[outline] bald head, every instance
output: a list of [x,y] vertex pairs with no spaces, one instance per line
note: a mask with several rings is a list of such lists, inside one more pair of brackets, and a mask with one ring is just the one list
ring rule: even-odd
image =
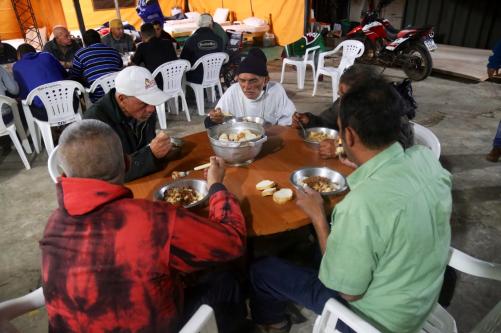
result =
[[53,28],[54,39],[58,45],[63,46],[67,46],[71,45],[72,41],[70,35],[70,34],[67,28],[63,26],[57,26]]
[[59,140],[58,157],[60,163],[67,177],[86,178],[98,179],[117,184],[122,184],[124,180],[125,170],[125,163],[120,139],[110,126],[98,120],[89,119],[74,123],[67,127],[63,132]]

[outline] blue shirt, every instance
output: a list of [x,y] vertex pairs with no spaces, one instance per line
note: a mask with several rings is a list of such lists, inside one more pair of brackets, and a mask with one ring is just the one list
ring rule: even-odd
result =
[[501,68],[501,40],[499,40],[493,49],[493,55],[489,57],[489,61],[487,67],[493,69],[497,69]]
[[[101,43],[96,43],[77,51],[73,59],[73,65],[70,74],[70,78],[81,82],[88,87],[97,79],[103,75],[119,71],[122,69],[123,65],[122,59],[118,51]],[[90,95],[92,102],[95,102],[105,94],[101,87],[98,87],[94,93]]]
[[[63,80],[67,77],[67,73],[63,67],[59,62],[52,54],[45,52],[41,52],[39,53],[27,53],[18,61],[14,64],[13,69],[14,77],[19,86],[19,97],[25,99],[31,91],[41,85],[57,81]],[[43,108],[43,104],[39,98],[35,98],[33,105],[39,108]]]

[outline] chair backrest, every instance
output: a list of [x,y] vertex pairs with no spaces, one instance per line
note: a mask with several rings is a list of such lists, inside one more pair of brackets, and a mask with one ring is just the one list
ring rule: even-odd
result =
[[210,306],[203,304],[183,327],[179,333],[218,333],[218,330],[213,309]]
[[337,47],[341,46],[343,50],[342,57],[339,65],[338,70],[342,73],[348,68],[354,64],[355,59],[363,55],[365,48],[363,43],[359,41],[355,40],[345,40]]
[[101,86],[105,94],[115,87],[115,79],[119,72],[114,72],[102,76],[95,80],[92,84],[89,89],[89,92],[92,93],[100,86]]
[[220,24],[226,22],[228,17],[229,11],[229,9],[227,8],[216,8],[213,17],[213,21],[218,23]]
[[160,73],[163,81],[163,91],[167,93],[172,93],[178,91],[182,89],[182,79],[185,72],[191,68],[189,61],[185,60],[175,60],[163,64],[157,67],[153,73],[153,77],[155,77]]
[[441,150],[441,146],[439,141],[435,134],[429,129],[423,126],[413,122],[411,122],[413,126],[414,134],[414,138],[415,144],[423,145],[431,149],[433,153],[438,160],[440,158]]
[[221,52],[218,52],[209,54],[203,56],[196,61],[191,70],[195,70],[201,63],[203,67],[203,77],[202,86],[212,86],[218,83],[220,79],[220,73],[222,65],[228,61],[229,57],[227,53]]
[[76,92],[80,95],[84,93],[85,91],[84,87],[79,83],[75,81],[63,80],[42,85],[32,90],[28,95],[26,99],[28,105],[31,105],[35,97],[39,97],[43,104],[46,110],[48,118],[48,122],[51,124],[63,125],[78,120],[79,118],[73,107],[73,103],[74,93]]
[[375,328],[348,308],[336,300],[331,297],[326,303],[322,312],[321,316],[318,317],[313,328],[313,333],[334,333],[339,332],[336,328],[337,323],[340,319],[342,321],[351,328],[358,333],[380,333],[380,331]]
[[[2,109],[4,105],[5,105],[9,106],[12,110],[12,112],[17,112],[18,107],[17,104],[16,100],[6,96],[0,95],[0,110]],[[9,124],[5,124],[2,116],[0,111],[0,133],[6,130],[6,125],[10,125]]]
[[45,305],[45,301],[42,287],[41,287],[23,296],[6,301],[0,302],[0,322],[7,322],[23,314],[39,308]]
[[57,183],[57,178],[61,176],[63,174],[62,173],[59,167],[59,163],[57,155],[58,153],[58,146],[56,146],[52,151],[49,156],[48,161],[48,168],[49,174],[54,183]]

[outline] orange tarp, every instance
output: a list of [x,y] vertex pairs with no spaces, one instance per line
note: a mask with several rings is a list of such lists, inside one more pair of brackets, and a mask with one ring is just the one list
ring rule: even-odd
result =
[[[229,9],[234,15],[236,20],[242,20],[251,16],[251,12],[250,1],[252,1],[254,16],[269,21],[270,14],[273,32],[276,36],[277,40],[282,46],[293,42],[297,40],[303,35],[305,0],[224,0],[224,7]],[[205,12],[213,14],[215,9],[221,7],[221,0],[189,0],[192,11]]]

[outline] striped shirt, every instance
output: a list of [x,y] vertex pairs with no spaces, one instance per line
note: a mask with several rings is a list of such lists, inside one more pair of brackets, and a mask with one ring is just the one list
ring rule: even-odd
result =
[[[120,55],[116,50],[101,43],[96,43],[81,49],[76,52],[73,61],[73,65],[70,72],[70,78],[77,80],[83,83],[86,87],[90,87],[93,82],[100,77],[106,74],[119,71],[122,69],[123,65],[122,59]],[[104,92],[101,87],[98,87],[93,94],[90,94],[91,101],[95,102],[103,96]]]

